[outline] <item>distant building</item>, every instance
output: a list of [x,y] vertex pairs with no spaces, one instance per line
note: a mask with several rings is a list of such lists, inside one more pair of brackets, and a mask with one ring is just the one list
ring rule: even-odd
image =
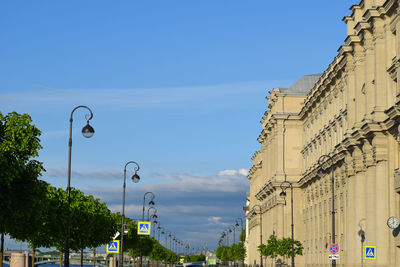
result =
[[[253,165],[249,171],[250,188],[245,209],[246,213],[247,253],[246,264],[260,264],[260,255],[257,248],[260,242],[260,216],[252,211],[256,204],[261,206],[263,244],[273,234],[279,237],[291,237],[291,222],[290,189],[286,189],[286,199],[280,196],[282,182],[286,180],[294,184],[294,235],[304,246],[303,256],[296,256],[296,266],[331,266],[329,247],[332,241],[332,215],[331,166],[334,174],[335,240],[339,247],[337,266],[356,266],[367,265],[395,267],[400,265],[400,228],[393,230],[388,227],[387,221],[390,216],[400,217],[400,52],[400,33],[399,0],[364,0],[351,7],[352,14],[343,19],[347,25],[347,37],[329,67],[321,74],[304,76],[289,88],[276,88],[271,91],[268,100],[268,107],[262,119],[262,130],[258,139],[262,148],[252,156]],[[363,245],[376,246],[376,259],[372,261],[364,258]],[[271,266],[271,259],[264,259],[264,266]],[[333,160],[326,158],[319,160],[325,154]]]

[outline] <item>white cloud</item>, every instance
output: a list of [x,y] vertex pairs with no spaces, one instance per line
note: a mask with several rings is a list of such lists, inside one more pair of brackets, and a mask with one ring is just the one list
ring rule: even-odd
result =
[[248,174],[248,170],[246,169],[241,169],[237,170],[227,170],[221,171],[217,174],[221,176],[227,175],[229,176],[236,175],[240,175],[247,176]]
[[[196,174],[186,173],[170,173],[166,174],[154,173],[150,174],[153,183],[140,183],[134,187],[140,190],[146,189],[152,191],[157,190],[177,192],[203,192],[201,191],[213,192],[217,191],[222,192],[235,192],[243,190],[243,188],[248,186],[248,181],[246,177],[247,173],[247,169],[240,169],[236,170],[225,170],[221,171],[217,174],[204,176]],[[124,176],[122,172],[113,170],[102,170],[104,171],[88,172],[83,172],[73,171],[72,176],[82,179],[90,179],[92,184],[91,189],[96,188],[96,186],[95,179],[101,180],[102,183],[108,181],[114,184],[113,179],[120,179]],[[66,169],[56,169],[50,168],[46,171],[45,176],[50,177],[60,177],[64,178],[67,174]],[[114,190],[110,188],[104,189],[104,185],[102,184],[103,187],[96,189],[103,191]]]
[[223,218],[221,217],[209,217],[208,220],[210,223],[220,223],[220,220]]
[[45,106],[47,110],[51,106],[58,107],[64,104],[75,105],[78,100],[82,103],[93,103],[108,107],[108,108],[113,106],[118,107],[124,106],[129,107],[148,107],[168,105],[177,103],[188,104],[189,101],[192,105],[196,103],[203,106],[203,101],[198,100],[205,100],[210,104],[209,100],[212,99],[236,95],[246,94],[263,91],[267,87],[275,82],[258,81],[260,82],[245,82],[241,83],[201,86],[178,87],[164,88],[109,88],[105,89],[89,88],[72,88],[68,89],[39,87],[45,89],[19,93],[4,93],[0,94],[0,103],[7,106],[17,107],[18,105],[26,107],[35,107],[40,108]]

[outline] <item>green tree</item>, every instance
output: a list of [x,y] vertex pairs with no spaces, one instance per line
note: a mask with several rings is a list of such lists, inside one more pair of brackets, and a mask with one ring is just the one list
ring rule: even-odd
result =
[[232,256],[232,260],[241,260],[245,257],[245,253],[246,253],[244,245],[241,243],[234,243],[236,244],[232,244],[230,248],[230,255]]
[[216,251],[216,255],[217,257],[220,261],[225,262],[230,260],[229,255],[229,247],[225,246],[219,246]]
[[[7,232],[14,238],[24,239],[33,232],[36,226],[33,222],[36,216],[35,211],[39,201],[38,195],[41,185],[38,185],[38,178],[44,169],[41,162],[31,159],[38,156],[38,151],[42,148],[39,138],[41,131],[32,124],[31,116],[25,114],[21,115],[15,112],[4,115],[0,112],[0,215],[0,232],[3,238]],[[1,237],[0,262],[1,267],[4,243]]]
[[275,235],[271,235],[268,240],[267,243],[267,245],[263,244],[262,244],[258,246],[258,250],[259,250],[261,255],[267,258],[269,257],[273,259],[274,260],[279,254],[278,255],[279,249],[279,242]]
[[[267,257],[265,258],[269,257],[274,260],[277,256],[281,256],[285,258],[286,259],[291,258],[292,253],[291,250],[291,246],[292,242],[291,238],[286,238],[278,239],[273,235],[272,234],[267,242],[267,245],[263,244],[259,245],[258,248],[262,256]],[[303,247],[300,241],[294,240],[294,252],[295,256],[298,255],[302,255],[303,249]]]
[[[279,240],[279,245],[278,254],[286,259],[287,259],[291,258],[292,254],[292,239],[290,238],[283,238]],[[303,247],[300,241],[296,240],[294,240],[294,256],[298,255],[302,255],[303,249]]]
[[244,228],[241,232],[240,236],[239,237],[239,241],[244,242],[245,242],[246,238],[246,232]]

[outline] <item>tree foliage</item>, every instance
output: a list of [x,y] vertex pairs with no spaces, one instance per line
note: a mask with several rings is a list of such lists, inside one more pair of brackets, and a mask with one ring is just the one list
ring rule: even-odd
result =
[[[287,238],[277,239],[275,235],[271,235],[267,242],[267,244],[262,244],[258,246],[258,250],[259,250],[262,256],[267,257],[274,259],[279,256],[281,256],[285,258],[289,258],[292,256],[292,252],[291,248],[292,244],[292,240],[291,238]],[[300,241],[296,240],[294,240],[294,255],[302,255],[303,247]]]
[[26,114],[21,115],[15,112],[3,116],[0,112],[0,213],[0,233],[8,233],[15,238],[24,238],[34,231],[35,225],[34,224],[35,212],[40,200],[40,193],[42,193],[42,185],[38,179],[44,169],[41,162],[31,159],[38,156],[38,151],[42,148],[39,138],[41,131],[33,125],[30,116]]

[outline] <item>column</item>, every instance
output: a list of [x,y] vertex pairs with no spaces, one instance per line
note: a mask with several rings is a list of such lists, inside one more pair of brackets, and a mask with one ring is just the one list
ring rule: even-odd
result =
[[376,133],[373,139],[373,143],[376,153],[375,155],[377,163],[376,168],[376,196],[375,200],[376,216],[376,239],[377,253],[376,266],[389,266],[390,248],[390,240],[389,238],[391,233],[388,229],[386,223],[387,219],[389,216],[389,205],[390,199],[389,188],[389,179],[387,155],[389,143],[387,137],[382,133]]
[[374,87],[376,103],[373,112],[373,116],[376,121],[383,121],[387,116],[383,113],[387,108],[387,95],[390,94],[387,82],[387,66],[391,66],[391,62],[387,62],[387,52],[385,43],[384,20],[375,17],[374,22],[374,36],[373,36],[375,44],[375,89]]
[[[376,244],[376,216],[377,216],[375,207],[376,191],[376,169],[375,162],[373,156],[373,150],[371,145],[367,139],[363,146],[364,159],[366,167],[365,180],[365,189],[364,204],[366,211],[366,215],[365,220],[360,223],[361,226],[365,232],[365,240],[364,245],[372,245]],[[364,261],[366,265],[375,265],[375,261]]]
[[353,100],[356,106],[355,111],[355,126],[356,128],[360,127],[362,121],[364,117],[365,111],[365,98],[363,94],[365,88],[363,88],[365,85],[365,73],[364,69],[365,56],[364,49],[360,43],[355,43],[353,47],[354,47],[355,54],[354,58],[355,64],[355,92]]
[[368,121],[372,121],[372,115],[370,114],[374,111],[376,95],[375,96],[376,89],[375,82],[375,59],[374,46],[371,32],[365,29],[364,34],[364,45],[363,45],[365,56],[365,68],[364,66],[365,73],[365,81],[364,88],[361,90],[365,97],[365,104],[364,119]]
[[13,253],[11,254],[10,267],[28,267],[26,266],[25,265],[25,257],[26,257],[24,253]]

